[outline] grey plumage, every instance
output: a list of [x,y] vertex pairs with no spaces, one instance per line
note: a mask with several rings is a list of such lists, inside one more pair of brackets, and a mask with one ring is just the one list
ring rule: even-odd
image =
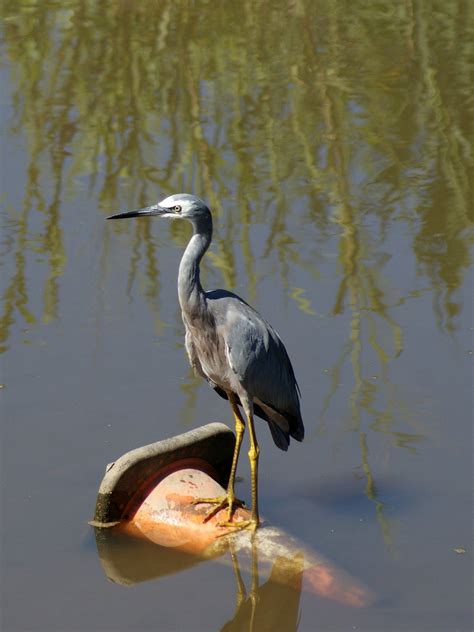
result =
[[[135,211],[115,215],[107,219],[155,215],[176,219],[186,219],[193,224],[193,234],[181,260],[178,277],[178,294],[186,333],[185,342],[189,360],[195,371],[204,378],[219,395],[229,400],[236,416],[237,444],[233,467],[234,476],[243,430],[239,431],[242,419],[236,405],[244,408],[251,434],[251,461],[258,462],[258,448],[253,429],[253,413],[267,421],[275,444],[286,451],[292,437],[300,442],[304,436],[304,428],[300,410],[299,389],[290,359],[278,334],[250,305],[233,293],[222,289],[205,292],[200,283],[199,264],[212,239],[212,216],[206,204],[197,197],[187,194],[175,194],[156,205]],[[253,524],[258,524],[256,473],[252,491],[254,509]],[[234,503],[232,474],[228,492],[229,520]]]
[[[223,340],[228,363],[240,385],[252,396],[255,414],[268,422],[275,444],[286,451],[290,442],[290,436],[300,441],[304,438],[304,428],[301,416],[299,400],[299,389],[289,357],[283,344],[277,333],[254,309],[233,293],[221,290],[205,293],[208,306]],[[198,372],[207,379],[216,392],[227,399],[225,385],[213,380],[196,366]]]

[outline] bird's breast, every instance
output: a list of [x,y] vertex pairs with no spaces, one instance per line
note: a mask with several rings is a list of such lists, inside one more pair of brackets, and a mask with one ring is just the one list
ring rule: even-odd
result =
[[218,385],[227,390],[233,388],[232,381],[233,373],[229,364],[226,356],[224,343],[216,333],[203,332],[201,329],[194,327],[189,327],[188,330],[192,340],[194,350],[204,375]]

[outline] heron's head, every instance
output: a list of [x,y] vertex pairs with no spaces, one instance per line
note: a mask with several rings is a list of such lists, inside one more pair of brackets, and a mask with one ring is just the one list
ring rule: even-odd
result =
[[211,218],[209,209],[205,203],[198,197],[187,193],[180,193],[171,195],[155,205],[135,210],[117,214],[107,217],[107,219],[116,219],[149,216],[157,216],[174,219],[186,219],[190,221],[208,220]]

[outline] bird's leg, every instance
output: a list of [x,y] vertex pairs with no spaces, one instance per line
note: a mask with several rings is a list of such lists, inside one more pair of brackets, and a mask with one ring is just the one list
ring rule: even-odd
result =
[[251,523],[254,529],[258,527],[259,523],[258,496],[258,463],[260,450],[258,444],[255,431],[253,413],[253,406],[250,402],[250,406],[246,407],[246,411],[249,429],[250,441],[250,449],[248,454],[250,462],[251,472],[252,511],[251,518]]
[[258,444],[255,431],[253,413],[253,405],[252,400],[240,397],[246,414],[249,429],[250,441],[250,449],[248,454],[250,462],[251,474],[252,510],[250,520],[232,522],[230,521],[219,524],[222,526],[229,526],[239,528],[251,528],[254,532],[259,525],[258,494],[258,462],[260,450]]
[[234,491],[235,478],[240,450],[245,429],[245,424],[243,420],[234,395],[229,393],[229,400],[233,411],[235,422],[236,441],[234,451],[231,469],[226,495],[221,497],[211,498],[198,498],[192,504],[208,503],[217,505],[205,516],[204,522],[208,521],[222,509],[228,507],[227,521],[231,522],[236,507],[243,506],[244,502],[236,498]]
[[235,498],[234,489],[237,466],[242,442],[245,429],[245,424],[243,420],[234,395],[230,394],[229,399],[233,411],[235,422],[236,441],[229,480],[227,489],[228,511],[228,520],[232,520],[233,510],[233,505],[237,504],[241,506],[245,503]]

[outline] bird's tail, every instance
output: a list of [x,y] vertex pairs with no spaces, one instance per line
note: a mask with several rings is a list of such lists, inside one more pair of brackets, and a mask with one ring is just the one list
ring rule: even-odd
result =
[[282,450],[287,451],[289,446],[290,441],[290,437],[289,433],[281,429],[274,421],[268,420],[268,423],[275,445]]
[[[291,415],[288,413],[281,413],[262,402],[254,403],[254,414],[268,422],[268,423],[275,445],[286,452],[290,443],[290,437],[301,442],[305,436],[304,427],[300,412],[296,415]],[[209,382],[211,387],[224,399],[228,399],[226,392],[214,383]],[[235,395],[238,405],[241,405],[239,398]]]
[[289,423],[289,431],[284,430],[281,426],[278,420],[271,419],[271,413],[267,415],[267,419],[274,443],[281,449],[286,451],[290,443],[290,436],[300,442],[304,439],[304,427],[301,415],[297,418],[285,414],[285,421]]
[[255,413],[264,418],[268,422],[272,437],[277,447],[286,451],[290,443],[290,436],[298,441],[302,441],[304,437],[304,426],[299,409],[296,416],[286,412],[281,412],[261,402],[255,406]]

